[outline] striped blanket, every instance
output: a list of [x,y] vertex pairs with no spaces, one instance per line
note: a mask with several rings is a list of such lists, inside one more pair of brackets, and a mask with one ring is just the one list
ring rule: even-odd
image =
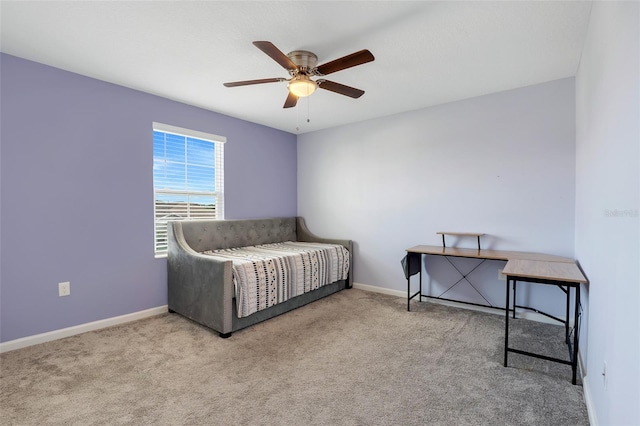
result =
[[235,285],[238,317],[244,317],[325,285],[347,278],[349,267],[349,251],[341,245],[289,241],[246,247],[207,251],[203,253],[233,262],[233,280]]

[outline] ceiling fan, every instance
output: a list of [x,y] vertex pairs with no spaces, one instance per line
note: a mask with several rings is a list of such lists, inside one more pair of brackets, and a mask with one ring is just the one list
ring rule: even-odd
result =
[[298,99],[312,94],[318,87],[323,89],[354,98],[358,98],[364,94],[362,90],[324,79],[311,80],[313,76],[323,76],[372,61],[375,59],[371,52],[365,49],[337,59],[321,65],[317,66],[317,57],[313,52],[298,50],[285,54],[269,41],[254,41],[253,44],[287,70],[291,78],[271,78],[224,83],[225,87],[230,87],[287,81],[289,93],[284,104],[283,108],[288,108],[296,106]]

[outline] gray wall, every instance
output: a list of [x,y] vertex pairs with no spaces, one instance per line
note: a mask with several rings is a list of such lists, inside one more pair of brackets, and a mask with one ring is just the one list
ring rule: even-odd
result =
[[[0,342],[166,305],[167,298],[166,259],[154,259],[153,234],[152,125],[154,121],[225,136],[225,213],[227,218],[294,216],[296,211],[296,136],[291,134],[2,54],[0,58],[1,90],[1,201]],[[71,281],[71,297],[58,297],[57,283]]]
[[[406,248],[419,244],[442,244],[437,231],[483,232],[489,234],[483,241],[486,248],[543,252],[572,257],[574,245],[575,126],[574,78],[569,78],[304,135],[298,136],[298,210],[315,232],[341,236],[355,240],[355,282],[387,289],[406,291],[406,283],[399,262]],[[504,306],[504,283],[497,281],[497,270],[503,262],[487,262],[469,276],[493,305]],[[550,286],[523,287],[519,301],[558,315],[563,314],[563,298],[558,289]],[[440,294],[458,274],[445,259],[436,257],[426,261],[430,290]],[[463,283],[445,295],[473,302],[483,302],[469,285]],[[477,261],[452,260],[466,273]],[[463,240],[459,245],[473,247],[475,240]]]
[[[576,77],[577,131],[576,180],[576,254],[590,282],[583,292],[588,314],[584,318],[581,349],[586,362],[585,394],[595,417],[592,424],[611,425],[640,425],[640,316],[637,309],[640,304],[640,231],[638,210],[640,203],[640,123],[640,65],[640,7],[638,2],[594,2],[580,66]],[[607,376],[602,376],[605,361],[607,366]]]

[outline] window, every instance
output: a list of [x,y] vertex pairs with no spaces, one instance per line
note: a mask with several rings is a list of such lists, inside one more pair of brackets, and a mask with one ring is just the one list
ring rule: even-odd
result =
[[226,138],[214,135],[153,122],[153,174],[155,207],[154,211],[155,223],[154,242],[156,255],[165,255],[167,251],[167,221],[191,219],[224,219],[223,160],[223,149]]

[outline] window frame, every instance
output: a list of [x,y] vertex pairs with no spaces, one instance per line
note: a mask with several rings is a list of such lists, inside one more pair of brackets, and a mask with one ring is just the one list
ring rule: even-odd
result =
[[[163,189],[156,188],[155,167],[156,158],[155,151],[155,139],[152,137],[154,172],[152,177],[153,183],[153,204],[154,208],[153,233],[154,237],[153,241],[155,258],[162,258],[167,257],[168,247],[163,247],[158,244],[163,223],[165,231],[168,220],[161,221],[157,218],[158,210],[157,198],[158,194],[185,196],[189,199],[190,197],[207,196],[215,197],[215,218],[211,218],[217,220],[224,219],[224,145],[226,142],[226,137],[204,132],[184,128],[161,123],[153,122],[152,130],[152,136],[157,132],[161,132],[165,134],[170,134],[185,138],[185,145],[188,137],[189,138],[210,142],[214,144],[214,191],[179,190]],[[202,219],[203,217],[191,217],[192,203],[187,200],[186,205],[187,216],[179,220],[185,220]],[[184,159],[185,171],[189,165],[188,159]],[[185,174],[185,188],[187,188],[188,176]],[[185,146],[185,157],[188,148]]]

